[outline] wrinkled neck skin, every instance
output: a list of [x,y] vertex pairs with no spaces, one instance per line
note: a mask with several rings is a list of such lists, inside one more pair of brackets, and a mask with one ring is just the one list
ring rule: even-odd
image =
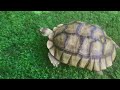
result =
[[50,29],[46,28],[43,28],[39,31],[41,31],[43,36],[45,36],[49,37],[49,35],[50,35],[54,32]]
[[54,32],[52,30],[50,31],[48,36],[49,40],[53,40]]
[[50,37],[49,36],[54,32],[52,30],[48,29],[46,31],[46,36]]

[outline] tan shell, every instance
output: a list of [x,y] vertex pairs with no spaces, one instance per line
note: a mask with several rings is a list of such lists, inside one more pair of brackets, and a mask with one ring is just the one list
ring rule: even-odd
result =
[[65,64],[68,64],[72,66],[78,66],[76,67],[86,68],[90,70],[99,71],[106,69],[106,68],[111,66],[116,56],[116,50],[115,45],[111,39],[104,33],[99,26],[87,24],[83,22],[77,21],[78,22],[74,22],[67,24],[61,24],[54,28],[53,33],[54,31],[54,35],[50,36],[53,38],[51,40],[51,37],[47,44],[51,44],[52,45],[48,47],[51,54],[59,61]]

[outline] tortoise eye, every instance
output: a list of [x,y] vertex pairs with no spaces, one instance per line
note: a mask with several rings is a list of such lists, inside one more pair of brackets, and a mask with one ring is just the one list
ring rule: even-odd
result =
[[43,30],[41,33],[42,34],[44,34]]
[[42,31],[40,31],[40,34],[44,34],[44,32]]

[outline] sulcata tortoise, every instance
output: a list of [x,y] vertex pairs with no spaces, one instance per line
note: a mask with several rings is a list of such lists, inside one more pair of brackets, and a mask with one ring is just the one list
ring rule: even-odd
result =
[[52,30],[48,28],[41,28],[40,31],[41,32],[43,36],[48,36],[49,40],[47,42],[47,47],[49,50],[48,56],[50,60],[51,63],[56,67],[61,63],[62,63],[77,67],[86,68],[89,70],[94,71],[96,71],[98,74],[103,75],[102,69],[103,70],[104,70],[108,67],[112,66],[113,61],[115,60],[116,54],[116,48],[119,48],[119,46],[108,36],[107,35],[98,25],[93,25],[78,21],[74,21],[67,24],[60,24],[56,27],[52,28],[54,29]]

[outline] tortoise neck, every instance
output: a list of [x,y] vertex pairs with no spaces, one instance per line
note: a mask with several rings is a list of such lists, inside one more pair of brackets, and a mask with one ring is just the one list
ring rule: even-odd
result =
[[48,38],[52,33],[53,35],[53,31],[51,29],[47,29],[47,32],[46,33],[48,34]]

